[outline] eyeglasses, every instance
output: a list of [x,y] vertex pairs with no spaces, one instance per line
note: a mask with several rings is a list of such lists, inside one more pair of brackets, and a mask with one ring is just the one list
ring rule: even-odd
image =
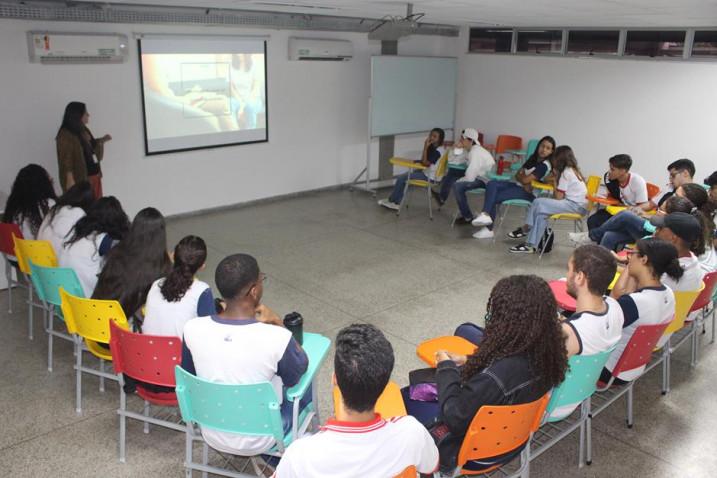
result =
[[247,290],[243,295],[249,295],[252,289],[258,285],[260,283],[266,283],[267,278],[268,276],[264,273],[260,272],[257,281],[256,281],[250,286],[249,286]]

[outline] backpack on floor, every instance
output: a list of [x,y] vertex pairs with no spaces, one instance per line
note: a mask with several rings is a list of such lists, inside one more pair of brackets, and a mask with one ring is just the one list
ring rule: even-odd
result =
[[554,243],[554,231],[549,226],[545,231],[545,232],[539,243],[537,248],[538,252],[542,251],[544,253],[548,253],[552,251]]

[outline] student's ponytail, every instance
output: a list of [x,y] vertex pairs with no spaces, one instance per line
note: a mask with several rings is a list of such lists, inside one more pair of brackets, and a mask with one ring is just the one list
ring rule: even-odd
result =
[[177,302],[181,300],[192,285],[196,273],[206,261],[207,253],[207,249],[204,240],[197,236],[190,235],[183,238],[176,246],[174,252],[174,261],[172,269],[161,284],[160,289],[163,297],[169,302]]
[[690,250],[698,256],[704,254],[708,244],[711,242],[713,233],[715,226],[713,218],[715,213],[716,204],[710,200],[708,193],[702,186],[692,183],[681,185],[680,187],[684,196],[691,201],[695,208],[688,212],[697,219],[702,227],[703,233],[700,237],[690,245]]
[[648,263],[653,272],[653,276],[658,279],[664,274],[677,281],[681,278],[684,272],[679,262],[677,249],[672,243],[656,238],[653,237],[639,240],[636,245],[638,255],[648,258]]

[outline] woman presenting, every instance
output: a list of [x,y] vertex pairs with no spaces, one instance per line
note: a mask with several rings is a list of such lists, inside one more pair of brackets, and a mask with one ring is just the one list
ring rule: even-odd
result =
[[76,183],[87,179],[92,186],[96,199],[102,197],[101,173],[100,162],[103,158],[104,144],[112,139],[109,133],[98,139],[94,138],[87,126],[89,115],[85,104],[80,102],[70,102],[65,109],[62,124],[56,136],[56,142],[60,183],[64,192]]

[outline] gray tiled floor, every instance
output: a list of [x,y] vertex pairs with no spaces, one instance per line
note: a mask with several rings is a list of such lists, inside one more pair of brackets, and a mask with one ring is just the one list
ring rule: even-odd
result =
[[[405,385],[408,371],[421,365],[415,354],[415,345],[425,338],[451,332],[456,325],[469,320],[481,322],[490,288],[498,278],[513,273],[534,273],[549,279],[562,276],[570,250],[562,232],[556,249],[541,261],[532,256],[513,256],[505,252],[509,244],[500,237],[496,242],[472,240],[470,227],[449,228],[453,208],[438,212],[429,222],[423,196],[416,195],[410,208],[398,219],[391,212],[377,207],[371,197],[361,192],[333,191],[169,221],[170,246],[189,232],[203,236],[210,246],[210,257],[202,278],[211,283],[214,267],[224,255],[239,251],[254,254],[269,277],[264,301],[282,315],[296,309],[306,318],[306,329],[334,337],[339,328],[353,322],[369,322],[381,327],[393,343],[397,359],[393,380]],[[7,292],[0,292],[0,476],[26,477],[53,476],[183,476],[183,435],[154,427],[148,436],[142,433],[141,425],[129,421],[127,464],[117,463],[117,385],[109,384],[105,393],[99,393],[96,379],[84,379],[84,414],[79,418],[74,411],[74,377],[70,344],[56,340],[54,373],[46,370],[46,338],[37,322],[34,341],[27,340],[26,307],[18,306],[12,315],[7,313]],[[717,465],[717,403],[713,398],[717,360],[713,345],[701,344],[702,357],[696,369],[689,369],[687,349],[679,351],[673,364],[673,392],[662,398],[659,392],[659,371],[652,372],[637,384],[634,429],[624,427],[624,406],[619,403],[594,420],[594,465],[577,469],[577,438],[565,440],[532,463],[532,477],[612,476],[657,477],[672,475],[695,477],[715,476]],[[321,371],[320,392],[323,416],[329,414],[331,366],[329,362]],[[505,228],[513,227],[521,221],[522,211],[514,211]]]

